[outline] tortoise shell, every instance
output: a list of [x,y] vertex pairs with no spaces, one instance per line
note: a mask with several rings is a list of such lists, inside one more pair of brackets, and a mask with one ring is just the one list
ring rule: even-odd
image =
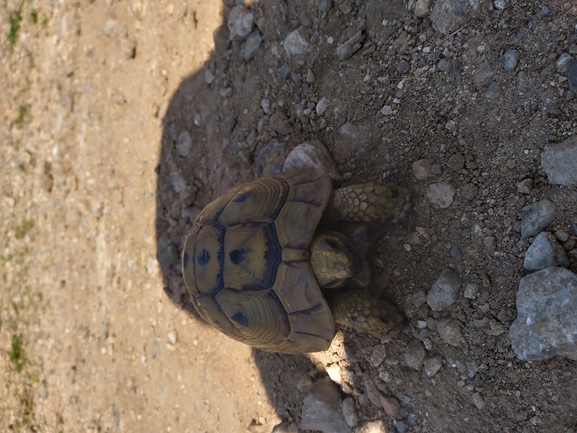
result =
[[210,204],[198,215],[185,243],[183,255],[183,275],[195,308],[204,319],[228,336],[258,348],[270,351],[289,353],[321,351],[328,348],[335,332],[333,316],[322,294],[309,262],[309,246],[332,191],[331,181],[323,170],[280,173],[234,187]]

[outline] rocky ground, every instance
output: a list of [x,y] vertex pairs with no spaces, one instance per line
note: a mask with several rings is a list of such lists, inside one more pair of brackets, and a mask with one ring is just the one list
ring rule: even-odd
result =
[[[460,8],[453,2],[306,1],[263,0],[235,8],[236,2],[100,1],[95,2],[6,1],[1,5],[2,119],[0,125],[2,173],[0,334],[2,387],[0,391],[0,426],[7,431],[252,431],[412,431],[577,432],[577,372],[574,347],[577,257],[576,141],[577,6],[570,2],[479,1]],[[329,351],[297,357],[254,351],[225,337],[203,323],[191,309],[180,274],[178,257],[186,234],[199,210],[232,186],[281,167],[287,154],[303,141],[318,139],[331,153],[346,184],[368,181],[395,182],[413,190],[415,213],[406,229],[377,229],[371,262],[377,285],[391,276],[386,294],[410,319],[404,334],[387,342],[350,331],[339,331]],[[327,412],[329,424],[314,415]]]

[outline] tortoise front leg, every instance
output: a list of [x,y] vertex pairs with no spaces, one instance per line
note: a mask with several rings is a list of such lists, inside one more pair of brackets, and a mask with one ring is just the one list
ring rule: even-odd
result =
[[388,302],[384,300],[374,298],[366,290],[348,290],[344,292],[337,293],[329,299],[329,305],[336,324],[341,326],[348,327],[361,331],[366,331],[378,338],[385,337],[391,337],[399,334],[406,325],[406,321],[396,308]]
[[382,185],[371,183],[348,186],[341,188],[332,192],[325,214],[329,219],[377,223],[382,223],[390,221],[397,222],[405,217],[407,211],[410,207],[410,195],[408,189],[396,186],[392,184]]

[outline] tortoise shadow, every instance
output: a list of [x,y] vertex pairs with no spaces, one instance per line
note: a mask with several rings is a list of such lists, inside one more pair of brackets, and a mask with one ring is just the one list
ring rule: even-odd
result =
[[[254,87],[258,81],[254,76],[250,83],[230,82],[226,76],[225,70],[228,57],[238,48],[237,42],[228,43],[228,27],[224,22],[215,33],[215,48],[203,68],[183,80],[171,98],[164,117],[157,173],[155,230],[157,245],[157,258],[161,270],[164,292],[171,301],[187,312],[191,317],[208,326],[193,307],[182,277],[180,257],[186,237],[198,212],[206,205],[234,185],[254,178],[251,161],[240,160],[235,143],[245,140],[247,122],[239,122],[239,114],[245,105],[246,98],[254,97]],[[260,372],[269,400],[283,419],[295,417],[300,413],[298,383],[303,374],[311,370],[314,364],[304,355],[285,355],[268,353],[254,349],[253,356]],[[274,0],[266,0],[263,7],[277,13]],[[228,16],[230,5],[225,3],[224,17]],[[207,79],[210,74],[214,76],[213,80]]]

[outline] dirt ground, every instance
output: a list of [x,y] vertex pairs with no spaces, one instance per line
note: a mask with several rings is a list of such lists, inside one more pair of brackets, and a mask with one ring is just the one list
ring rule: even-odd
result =
[[[559,358],[534,363],[517,360],[506,332],[516,316],[515,297],[529,240],[521,238],[517,223],[524,205],[548,197],[560,210],[548,230],[566,229],[577,220],[576,188],[550,186],[539,162],[544,145],[577,134],[576,99],[555,62],[577,44],[575,3],[504,2],[504,9],[489,7],[446,36],[434,31],[429,18],[416,18],[403,1],[305,1],[265,0],[249,4],[263,41],[251,60],[241,58],[242,41],[229,41],[226,19],[235,2],[199,1],[95,0],[89,1],[3,0],[0,11],[0,132],[1,160],[0,430],[8,431],[77,432],[83,431],[268,432],[285,420],[299,428],[304,394],[297,385],[308,375],[315,381],[330,372],[342,372],[341,393],[353,398],[361,432],[374,419],[392,432],[399,426],[374,399],[375,394],[399,401],[409,432],[577,432],[577,362]],[[230,187],[255,177],[254,160],[274,138],[288,151],[305,140],[318,139],[329,149],[347,183],[394,181],[415,191],[415,215],[406,229],[379,233],[372,261],[374,273],[391,272],[388,296],[407,314],[410,324],[402,335],[388,342],[342,330],[327,353],[296,356],[262,353],[231,340],[204,324],[191,309],[181,277],[178,258],[195,213]],[[420,301],[444,268],[449,267],[480,288],[476,298],[459,297],[455,305],[439,314]],[[423,341],[429,357],[439,356],[443,365],[433,378],[404,364],[405,349],[415,338]],[[455,186],[454,202],[443,210],[426,200],[426,186],[443,180]],[[458,322],[463,338],[454,346],[444,342],[434,324],[447,316]],[[281,42],[296,28],[310,45],[307,53],[288,56]],[[337,56],[337,46],[362,30],[360,49],[342,60]],[[423,158],[432,163],[429,178],[416,180],[412,164]],[[504,69],[499,59],[509,49],[519,50],[519,64],[512,70]],[[487,61],[493,74],[484,83],[475,82],[475,74]],[[386,359],[376,366],[371,357],[375,347],[386,350]],[[285,114],[283,134],[270,119],[274,113]],[[517,183],[532,178],[530,193],[519,191]],[[577,271],[577,250],[569,251],[572,271]],[[315,108],[324,96],[328,101],[326,112]]]

